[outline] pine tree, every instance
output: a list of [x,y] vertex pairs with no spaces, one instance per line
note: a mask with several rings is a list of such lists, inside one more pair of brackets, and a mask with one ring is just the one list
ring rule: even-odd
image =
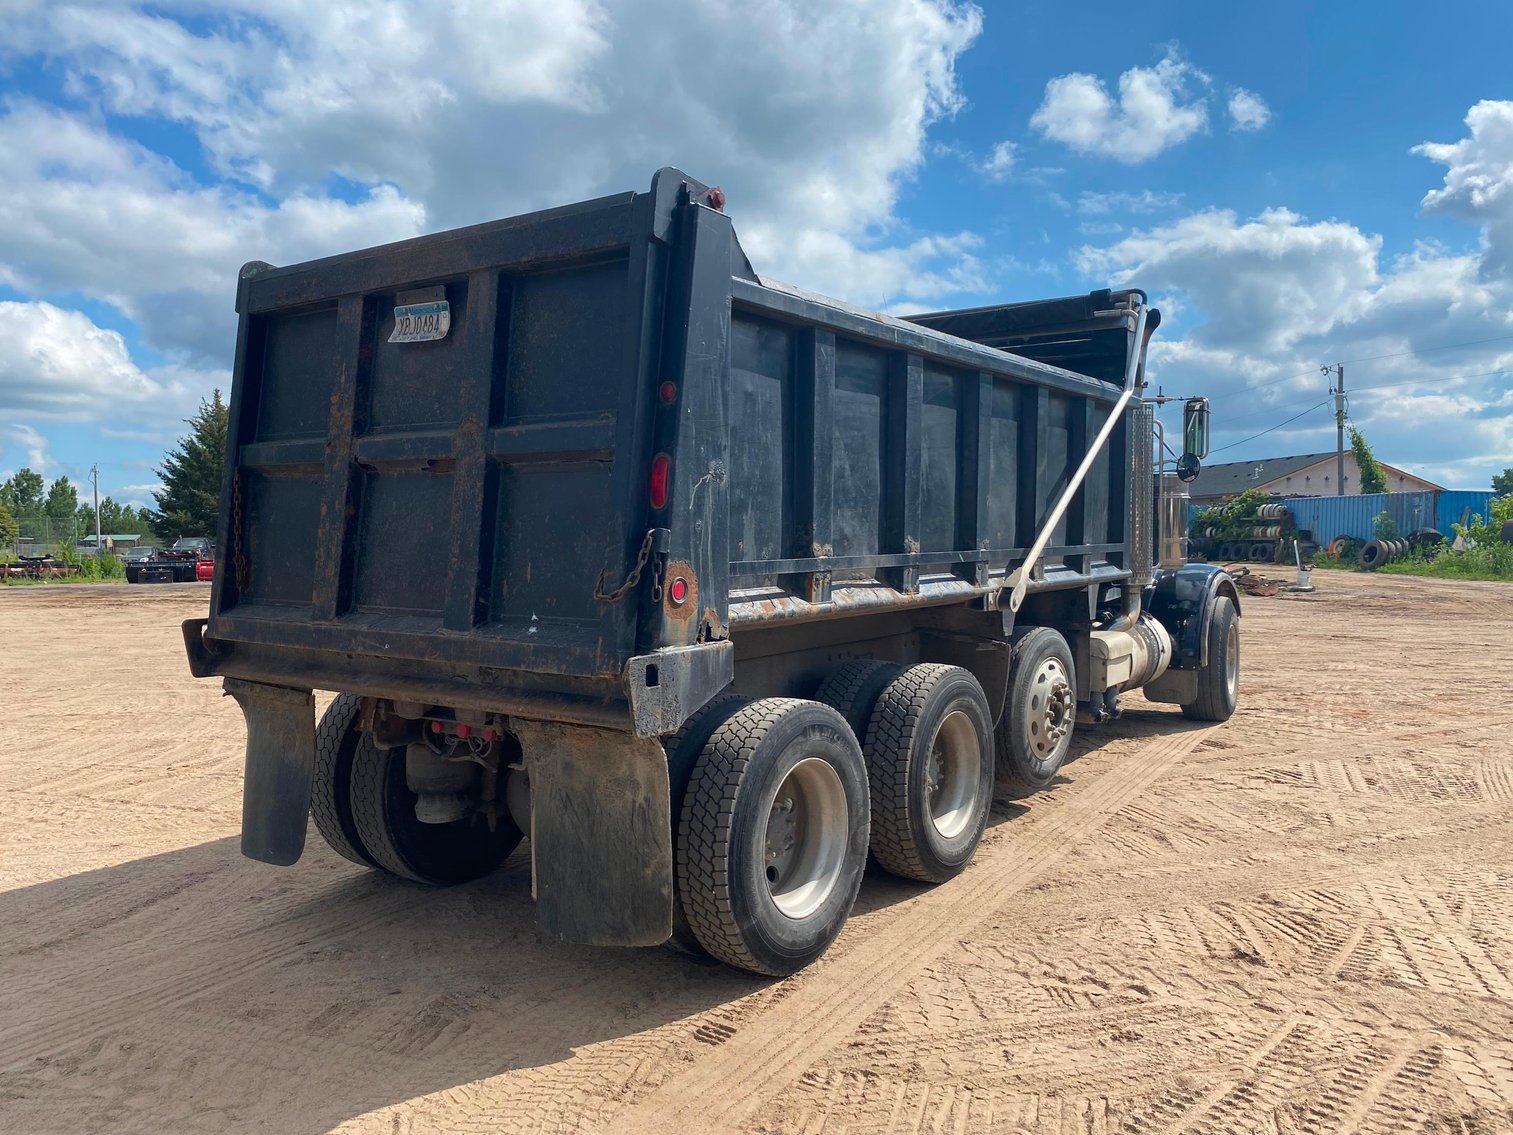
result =
[[157,473],[164,486],[163,490],[153,494],[158,507],[151,517],[152,530],[164,541],[170,543],[183,536],[214,536],[217,530],[221,486],[228,431],[228,411],[218,388],[210,401],[202,401],[196,414],[185,422],[192,429],[165,458]]
[[0,503],[4,503],[16,520],[38,517],[45,514],[44,497],[45,481],[41,475],[28,468],[22,468],[0,487]]
[[79,508],[77,489],[66,476],[60,476],[52,484],[48,492],[45,505],[46,515],[52,520],[61,524],[72,521]]

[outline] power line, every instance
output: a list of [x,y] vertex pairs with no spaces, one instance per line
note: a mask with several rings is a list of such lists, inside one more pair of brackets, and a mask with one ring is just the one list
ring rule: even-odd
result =
[[1314,405],[1295,415],[1267,429],[1236,442],[1211,450],[1211,454],[1221,452],[1239,446],[1282,428],[1316,410],[1328,407],[1329,403],[1327,400]]

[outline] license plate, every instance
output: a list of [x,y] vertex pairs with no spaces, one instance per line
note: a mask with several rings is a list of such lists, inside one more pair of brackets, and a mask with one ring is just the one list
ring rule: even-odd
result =
[[394,307],[394,328],[387,341],[391,343],[412,343],[439,340],[446,336],[450,327],[450,310],[448,301],[442,300]]

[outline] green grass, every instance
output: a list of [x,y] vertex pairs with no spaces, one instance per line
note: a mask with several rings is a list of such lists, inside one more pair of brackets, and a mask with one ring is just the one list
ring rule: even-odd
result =
[[1386,574],[1452,579],[1513,582],[1513,545],[1498,544],[1490,546],[1476,546],[1461,552],[1446,548],[1430,558],[1408,557],[1385,565],[1378,570]]

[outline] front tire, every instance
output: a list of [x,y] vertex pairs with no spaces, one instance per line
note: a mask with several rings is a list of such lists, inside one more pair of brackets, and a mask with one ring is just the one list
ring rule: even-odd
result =
[[1200,669],[1197,676],[1198,696],[1195,701],[1181,706],[1182,713],[1190,719],[1211,722],[1221,722],[1229,719],[1235,711],[1237,703],[1240,657],[1239,624],[1238,613],[1234,603],[1228,596],[1218,596],[1214,601],[1207,631],[1207,650],[1208,664]]
[[960,873],[970,863],[983,834],[991,804],[994,766],[992,713],[978,680],[963,668],[939,664],[919,664],[898,674],[877,700],[867,731],[866,753],[872,806],[871,851],[880,865],[894,875],[926,882],[942,882]]
[[1049,627],[1031,628],[1016,644],[1008,701],[1000,722],[998,740],[1000,767],[1006,778],[1036,791],[1048,786],[1055,777],[1069,750],[1076,714],[1076,681],[1073,657],[1064,636]]
[[838,936],[854,903],[865,865],[869,826],[867,775],[861,751],[849,726],[835,710],[813,701],[767,697],[740,708],[714,730],[695,763],[683,804],[676,847],[678,893],[691,930],[706,952],[731,965],[764,975],[787,976],[816,960]]

